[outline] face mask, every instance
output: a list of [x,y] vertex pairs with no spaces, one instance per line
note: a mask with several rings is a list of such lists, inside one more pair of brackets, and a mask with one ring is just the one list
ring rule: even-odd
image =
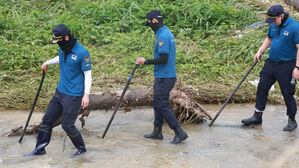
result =
[[282,22],[280,26],[284,26],[283,25],[286,21],[288,18],[289,14],[287,13],[285,13],[284,15],[284,19],[283,17]]
[[149,24],[149,28],[150,26],[152,30],[156,33],[159,29],[160,28],[163,26],[163,21],[162,20],[157,23],[154,23],[150,22]]
[[77,40],[75,38],[70,35],[69,36],[69,40],[67,41],[66,41],[64,36],[63,38],[61,41],[57,42],[57,43],[61,48],[65,55],[65,60],[64,60],[66,63],[67,56],[71,51]]

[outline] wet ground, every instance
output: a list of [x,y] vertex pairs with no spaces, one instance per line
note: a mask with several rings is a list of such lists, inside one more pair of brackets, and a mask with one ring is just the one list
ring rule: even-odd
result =
[[[81,131],[87,147],[88,152],[80,157],[74,158],[70,158],[76,150],[66,136],[60,126],[54,129],[54,134],[52,137],[50,145],[46,148],[47,154],[43,156],[33,157],[23,157],[24,154],[31,152],[35,144],[35,136],[25,136],[21,145],[18,142],[19,137],[0,137],[0,168],[18,168],[22,167],[29,168],[97,168],[101,167],[118,168],[142,168],[146,167],[153,168],[196,168],[200,167],[211,168],[265,168],[272,167],[295,168],[299,167],[299,129],[292,132],[287,132],[281,131],[288,121],[285,113],[286,107],[279,105],[268,105],[263,117],[263,125],[249,128],[241,125],[240,120],[251,116],[254,108],[254,104],[238,104],[234,105],[228,105],[217,119],[213,127],[208,127],[207,124],[199,125],[182,125],[190,137],[186,141],[178,145],[173,145],[168,142],[172,140],[174,134],[165,123],[163,128],[164,140],[151,140],[143,138],[143,134],[152,132],[153,109],[135,109],[125,114],[121,109],[117,114],[104,140],[100,138],[111,116],[111,111],[107,113],[104,111],[93,111],[86,120],[86,126]],[[29,112],[7,111],[1,111],[0,134],[2,135],[19,125],[25,123]],[[204,105],[204,107],[214,115],[219,109],[221,105]],[[32,123],[37,123],[41,119],[43,114],[35,112],[32,117]],[[80,127],[80,121],[75,124]]]

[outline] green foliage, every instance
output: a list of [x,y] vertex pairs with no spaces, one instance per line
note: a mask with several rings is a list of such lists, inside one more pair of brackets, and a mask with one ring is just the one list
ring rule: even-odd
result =
[[[15,0],[11,1],[2,2],[1,7],[0,29],[2,46],[1,50],[3,54],[1,58],[1,71],[22,70],[33,68],[37,69],[42,62],[52,57],[53,54],[57,54],[56,47],[46,47],[51,35],[51,29],[60,23],[64,23],[68,25],[75,37],[84,44],[99,47],[107,46],[112,52],[125,53],[136,51],[143,53],[150,53],[154,38],[151,31],[146,27],[142,26],[145,20],[145,13],[152,9],[160,9],[165,15],[164,23],[168,25],[175,35],[184,40],[197,41],[203,39],[211,40],[215,37],[220,36],[227,35],[232,32],[232,29],[241,28],[249,24],[248,19],[252,23],[260,18],[249,8],[244,5],[235,10],[237,4],[244,1],[212,0],[183,0],[171,1],[167,0],[157,1],[128,1],[124,0],[104,1],[86,1],[82,0],[66,1],[55,1],[51,0],[39,1],[27,1]],[[212,34],[213,38],[206,38]],[[202,45],[201,41],[198,45]]]
[[[265,36],[266,28],[243,30],[247,26],[261,20],[256,11],[261,9],[248,7],[245,0],[178,0],[174,1],[166,0],[47,0],[40,1],[35,0],[12,0],[8,1],[0,1],[0,75],[6,75],[10,77],[0,79],[0,107],[11,107],[9,100],[14,100],[16,108],[30,108],[30,103],[29,99],[33,99],[35,90],[39,82],[41,64],[45,61],[58,55],[58,45],[49,45],[52,28],[61,23],[67,24],[72,33],[89,51],[93,64],[93,91],[101,89],[110,89],[122,87],[123,83],[134,64],[136,57],[141,56],[148,58],[152,58],[155,36],[151,29],[142,25],[146,21],[145,14],[152,9],[159,9],[164,15],[164,22],[174,34],[176,39],[177,59],[177,70],[179,78],[186,84],[209,86],[209,82],[217,82],[221,85],[233,86],[243,74],[252,62],[252,58]],[[45,95],[41,99],[43,107],[49,99],[51,92],[56,86],[58,82],[58,66],[51,66],[45,82],[47,82],[45,90],[49,95]],[[142,66],[136,74],[138,82],[132,86],[141,87],[136,84],[151,86],[153,68],[149,66]],[[240,30],[243,35],[242,39],[238,40],[236,30]],[[257,69],[255,75],[259,74]]]

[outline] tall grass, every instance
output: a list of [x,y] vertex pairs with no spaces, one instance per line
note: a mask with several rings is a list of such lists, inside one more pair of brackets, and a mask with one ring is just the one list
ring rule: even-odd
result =
[[[149,10],[158,9],[164,14],[164,22],[171,30],[175,36],[177,46],[177,65],[178,77],[186,84],[190,84],[198,88],[206,88],[212,83],[217,83],[218,87],[209,89],[214,95],[226,95],[224,88],[230,89],[238,80],[246,69],[252,62],[252,57],[264,38],[267,27],[251,30],[243,28],[263,19],[256,12],[260,8],[250,8],[245,0],[129,0],[63,0],[46,0],[42,1],[34,0],[10,0],[0,2],[0,75],[8,75],[8,77],[0,77],[0,107],[23,109],[29,108],[40,77],[40,67],[43,62],[59,54],[57,45],[48,45],[51,35],[51,29],[61,23],[66,24],[77,39],[89,50],[93,64],[93,86],[92,91],[121,88],[129,71],[133,66],[137,56],[152,58],[155,37],[150,28],[143,26],[146,14]],[[49,68],[40,100],[41,108],[45,107],[47,102],[58,82],[58,65]],[[150,86],[152,82],[152,66],[144,66],[138,69],[133,87],[139,87]],[[239,29],[243,35],[242,39],[235,38]],[[258,67],[253,76],[257,76],[259,68]]]

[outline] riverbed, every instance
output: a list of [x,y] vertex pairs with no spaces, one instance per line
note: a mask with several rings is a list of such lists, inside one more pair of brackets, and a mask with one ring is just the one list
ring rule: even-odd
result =
[[[244,118],[250,117],[253,113],[254,108],[254,104],[230,104],[225,108],[212,127],[208,127],[208,122],[200,125],[194,124],[182,125],[183,129],[188,133],[189,138],[179,145],[175,145],[168,143],[173,139],[174,133],[165,122],[163,128],[164,140],[158,140],[144,139],[143,135],[152,132],[153,123],[153,109],[149,108],[138,108],[126,113],[121,110],[118,111],[110,128],[104,139],[101,137],[113,111],[93,111],[86,120],[86,126],[80,130],[85,141],[88,152],[79,157],[75,158],[70,157],[76,150],[60,126],[54,128],[53,135],[50,143],[46,148],[47,154],[42,156],[32,157],[24,157],[23,155],[31,152],[35,145],[36,139],[36,135],[25,135],[22,145],[18,143],[19,137],[11,137],[1,136],[0,140],[0,168],[69,168],[108,168],[196,168],[200,167],[211,168],[266,168],[270,167],[295,168],[299,167],[299,133],[298,129],[292,132],[284,132],[283,127],[287,124],[286,107],[282,105],[268,105],[263,116],[263,123],[261,126],[247,127],[242,126],[240,121]],[[25,111],[1,111],[0,130],[1,135],[3,135],[15,127],[25,123],[29,112]],[[202,105],[214,116],[222,105]],[[31,123],[39,123],[43,115],[41,112],[34,112]],[[75,125],[79,128],[81,124],[78,120]]]

